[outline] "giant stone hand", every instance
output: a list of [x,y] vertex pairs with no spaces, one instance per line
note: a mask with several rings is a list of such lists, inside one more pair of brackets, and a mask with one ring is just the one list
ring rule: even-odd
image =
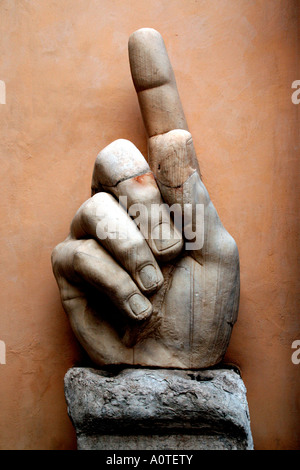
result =
[[207,368],[221,361],[226,351],[237,315],[239,299],[239,258],[236,243],[223,226],[201,179],[192,139],[188,129],[180,101],[173,72],[162,38],[156,30],[146,28],[134,32],[129,39],[129,56],[132,75],[148,137],[148,163],[132,143],[121,139],[112,143],[99,153],[95,164],[92,183],[92,197],[79,208],[72,222],[69,237],[54,249],[52,256],[53,270],[60,290],[62,302],[76,336],[93,361],[99,366],[117,364],[183,368]]

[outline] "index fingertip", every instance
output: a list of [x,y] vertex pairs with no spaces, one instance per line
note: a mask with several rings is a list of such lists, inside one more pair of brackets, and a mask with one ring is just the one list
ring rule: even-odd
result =
[[154,29],[150,28],[141,28],[130,35],[128,44],[130,67],[135,88],[137,92],[163,85],[174,80],[174,74],[166,49],[163,39],[160,33]]
[[137,94],[142,115],[148,137],[165,133],[173,129],[183,129],[188,130],[187,124],[178,93],[175,77],[168,55],[163,39],[159,32],[151,28],[143,28],[136,31],[130,36],[128,45],[130,66],[132,77]]

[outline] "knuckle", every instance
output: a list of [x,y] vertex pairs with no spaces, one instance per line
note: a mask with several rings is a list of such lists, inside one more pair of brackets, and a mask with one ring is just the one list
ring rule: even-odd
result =
[[51,261],[53,269],[54,270],[60,269],[59,268],[62,263],[62,254],[64,246],[64,242],[61,242],[54,248],[51,254]]
[[84,230],[89,231],[94,228],[95,223],[96,223],[100,213],[103,213],[99,210],[102,208],[110,207],[113,197],[107,193],[103,192],[99,192],[101,193],[97,193],[86,201],[81,207],[78,214],[79,218],[80,225]]
[[114,197],[109,194],[105,192],[101,192],[97,193],[89,200],[92,205],[93,203],[93,207],[96,205],[109,203],[108,202]]
[[89,221],[92,216],[94,212],[94,203],[93,198],[90,198],[83,204],[79,210],[78,214],[80,221],[83,226],[86,226],[89,222]]
[[89,228],[90,227],[92,218],[95,211],[94,204],[94,198],[90,198],[82,204],[76,213],[72,221],[71,226],[71,234],[76,238],[80,238],[85,235]]
[[82,251],[78,250],[77,249],[74,253],[73,258],[73,268],[74,272],[78,274],[82,269],[83,263],[84,263],[85,255]]

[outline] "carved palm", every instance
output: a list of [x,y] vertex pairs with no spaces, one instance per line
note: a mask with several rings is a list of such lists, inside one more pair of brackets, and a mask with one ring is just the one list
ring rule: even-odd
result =
[[[148,164],[133,144],[124,140],[115,141],[98,154],[93,175],[92,196],[78,211],[73,220],[69,237],[54,249],[52,259],[54,273],[60,289],[63,304],[77,338],[96,364],[125,364],[166,367],[195,368],[207,367],[218,363],[225,354],[237,315],[239,298],[239,259],[236,243],[224,228],[201,180],[197,159],[179,99],[174,75],[161,36],[155,30],[143,29],[132,34],[129,43],[129,53],[132,75],[149,140]],[[138,229],[136,223],[116,201],[126,195],[129,207],[138,202],[149,210],[141,218],[149,217],[148,224]],[[183,239],[178,227],[165,215],[151,213],[150,208],[163,202],[183,211]],[[110,240],[101,237],[103,217],[119,220],[118,235],[128,227],[127,237]],[[188,228],[203,238],[203,243],[192,250],[184,236]],[[204,208],[204,218],[197,219],[196,210],[199,205]],[[168,221],[171,227],[171,236],[164,236]]]

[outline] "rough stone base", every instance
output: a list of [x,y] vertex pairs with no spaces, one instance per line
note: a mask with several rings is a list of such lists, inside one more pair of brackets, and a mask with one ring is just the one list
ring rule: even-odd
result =
[[248,450],[253,449],[253,445],[245,386],[239,374],[229,369],[215,369],[196,371],[157,369],[135,369],[127,368],[117,372],[84,368],[71,368],[65,376],[65,393],[69,414],[77,433],[78,450]]

